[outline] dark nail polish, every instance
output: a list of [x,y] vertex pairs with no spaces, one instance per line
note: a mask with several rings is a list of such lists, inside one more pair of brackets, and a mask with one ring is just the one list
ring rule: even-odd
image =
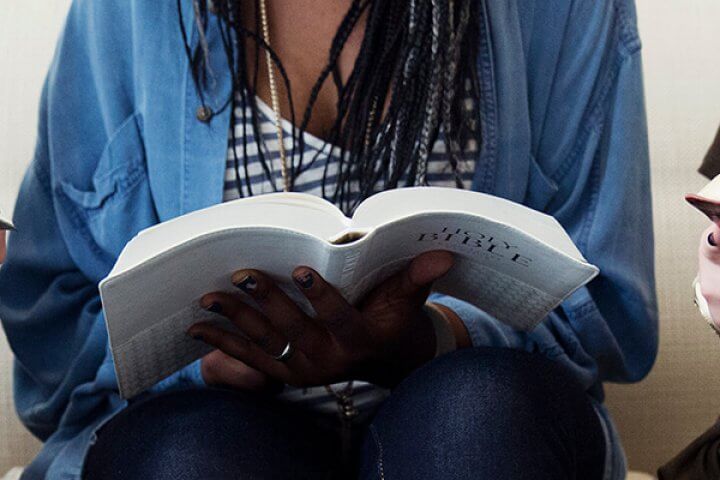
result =
[[295,277],[295,281],[304,289],[308,289],[312,287],[314,283],[314,278],[311,272],[306,272],[305,274],[299,275]]
[[212,302],[208,307],[207,305],[206,310],[213,313],[220,314],[222,311],[222,305],[217,302]]
[[258,285],[256,280],[252,276],[248,275],[234,285],[240,289],[244,292],[249,294],[255,291]]
[[707,240],[710,245],[716,248],[717,244],[714,237],[714,233],[711,232],[708,236]]

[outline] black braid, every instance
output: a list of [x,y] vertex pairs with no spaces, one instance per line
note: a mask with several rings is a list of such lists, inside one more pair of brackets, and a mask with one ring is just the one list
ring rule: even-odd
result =
[[[329,164],[325,164],[322,186],[322,196],[336,203],[348,214],[365,198],[380,190],[398,187],[404,177],[407,185],[424,184],[426,162],[442,128],[449,164],[460,188],[462,162],[469,140],[481,144],[478,114],[464,109],[464,100],[469,97],[479,106],[480,96],[476,59],[479,37],[480,11],[477,0],[354,0],[333,39],[326,65],[312,88],[307,105],[297,125],[289,80],[279,58],[258,33],[260,29],[258,0],[255,0],[255,32],[243,28],[241,0],[215,0],[219,29],[233,80],[231,136],[235,142],[235,124],[243,123],[242,159],[244,175],[240,175],[240,161],[233,147],[237,185],[240,195],[253,195],[248,171],[247,129],[250,124],[258,146],[258,158],[268,179],[274,185],[275,176],[268,161],[260,128],[257,103],[258,63],[261,53],[267,51],[281,77],[289,101],[292,130],[292,148],[289,153],[291,184],[328,148],[339,147],[336,159],[337,179],[332,190],[328,189]],[[314,105],[329,76],[338,91],[337,117],[326,135],[324,147],[308,162],[304,162],[304,133],[312,117]],[[193,80],[204,105],[203,87],[218,73],[209,69],[208,50],[204,32],[208,25],[207,0],[185,0],[193,2],[199,41],[193,53],[180,15],[182,34],[193,71]],[[343,85],[337,63],[344,46],[363,14],[368,14],[360,51],[347,81]],[[255,51],[255,65],[249,65],[245,48],[246,40],[253,43]]]

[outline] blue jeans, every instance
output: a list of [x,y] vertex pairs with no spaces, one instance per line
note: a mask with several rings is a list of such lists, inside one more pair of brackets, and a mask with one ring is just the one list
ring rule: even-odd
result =
[[100,430],[85,462],[84,478],[109,480],[120,479],[184,480],[189,479],[308,479],[339,478],[384,479],[554,479],[601,479],[606,446],[600,422],[584,390],[554,363],[540,355],[505,349],[475,348],[455,352],[428,363],[406,378],[383,404],[369,424],[358,426],[352,462],[340,462],[340,443],[336,430],[320,425],[312,416],[269,398],[220,390],[183,391],[147,398],[131,405]]

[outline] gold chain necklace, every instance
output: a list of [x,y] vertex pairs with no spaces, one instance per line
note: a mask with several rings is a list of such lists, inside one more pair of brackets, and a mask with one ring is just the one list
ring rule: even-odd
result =
[[[268,81],[270,89],[271,101],[272,108],[274,112],[274,120],[278,144],[278,150],[281,162],[281,170],[283,181],[283,190],[286,192],[290,191],[290,186],[288,170],[288,162],[284,143],[282,121],[279,96],[272,58],[269,48],[265,48],[265,59],[268,71]],[[270,46],[270,37],[268,17],[267,13],[266,0],[259,1],[261,19],[263,40],[268,47]]]
[[[268,47],[265,50],[265,59],[268,72],[268,80],[271,98],[271,105],[274,112],[274,120],[278,144],[278,149],[281,161],[281,170],[285,192],[290,191],[290,185],[288,169],[288,162],[283,140],[282,118],[280,108],[280,102],[272,57]],[[326,391],[335,397],[338,407],[338,412],[341,417],[348,421],[357,416],[359,412],[353,403],[353,382],[351,381],[340,391],[336,391],[329,385],[325,386]],[[263,42],[270,48],[270,36],[266,0],[259,1]]]

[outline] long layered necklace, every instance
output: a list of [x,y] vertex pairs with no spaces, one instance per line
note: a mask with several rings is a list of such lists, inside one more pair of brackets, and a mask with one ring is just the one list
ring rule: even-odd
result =
[[[265,60],[268,73],[268,82],[270,90],[271,104],[274,114],[274,122],[278,144],[278,148],[281,164],[281,171],[283,182],[283,191],[290,192],[289,163],[285,147],[280,106],[280,99],[274,69],[273,61],[269,49],[265,49]],[[345,387],[340,390],[335,390],[329,385],[325,386],[326,391],[335,398],[338,408],[338,413],[344,424],[351,422],[359,413],[353,401],[353,382],[349,381]],[[269,48],[271,42],[266,0],[260,0],[259,5],[263,40]]]

